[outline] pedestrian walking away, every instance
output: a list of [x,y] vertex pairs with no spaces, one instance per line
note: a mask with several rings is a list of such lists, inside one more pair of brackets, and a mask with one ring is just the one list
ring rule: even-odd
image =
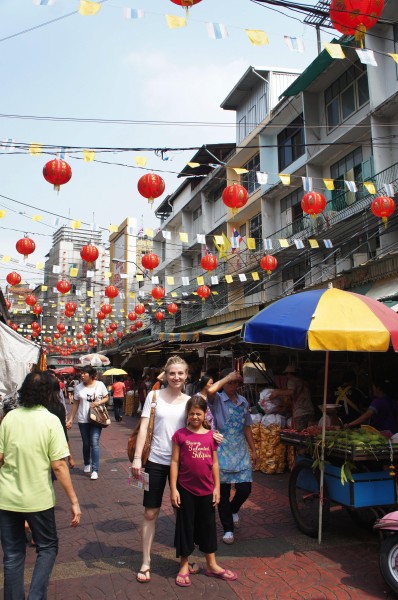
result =
[[122,421],[123,404],[126,394],[126,388],[122,377],[117,376],[116,381],[112,385],[113,404],[114,408],[115,420],[118,422]]
[[215,508],[220,502],[220,484],[217,454],[217,443],[206,419],[207,403],[201,396],[193,396],[186,405],[186,427],[179,430],[173,435],[172,457],[170,472],[170,492],[172,505],[177,509],[175,536],[176,557],[180,559],[179,572],[175,581],[179,587],[191,586],[189,557],[197,546],[205,555],[207,568],[204,572],[205,575],[231,581],[237,578],[236,574],[219,566],[216,561],[217,540],[215,516]]
[[102,382],[96,380],[96,370],[91,366],[82,367],[82,382],[75,389],[74,401],[70,417],[67,423],[67,428],[71,429],[76,413],[78,417],[78,424],[83,444],[84,473],[91,473],[91,480],[98,480],[100,454],[99,449],[99,441],[102,430],[100,426],[89,422],[89,418],[90,406],[94,407],[104,404],[108,401],[108,392],[105,386]]
[[55,497],[51,476],[51,468],[70,502],[72,516],[70,524],[74,528],[80,523],[81,511],[65,459],[70,453],[59,418],[48,411],[47,407],[51,392],[51,380],[53,376],[46,372],[34,372],[27,375],[19,391],[19,407],[6,415],[0,426],[0,527],[4,569],[4,600],[20,600],[25,598],[24,579],[24,569],[26,549],[25,522],[26,520],[35,540],[37,557],[32,576],[28,598],[32,600],[46,599],[49,579],[58,551],[58,539],[55,518]]

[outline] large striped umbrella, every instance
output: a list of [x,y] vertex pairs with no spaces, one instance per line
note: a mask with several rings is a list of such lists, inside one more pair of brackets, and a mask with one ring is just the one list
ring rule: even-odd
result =
[[273,303],[249,320],[242,329],[244,342],[281,346],[294,349],[326,350],[323,405],[323,417],[320,471],[320,500],[318,542],[322,541],[322,515],[326,413],[329,359],[329,351],[386,351],[391,347],[398,352],[398,314],[378,301],[354,293],[332,288],[309,291],[287,296]]

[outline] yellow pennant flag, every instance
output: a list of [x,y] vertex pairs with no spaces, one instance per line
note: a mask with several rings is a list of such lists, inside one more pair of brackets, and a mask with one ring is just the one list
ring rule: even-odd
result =
[[218,291],[214,290],[211,291],[212,295],[219,295]]
[[280,239],[278,240],[281,248],[287,248],[289,247],[289,243],[287,239]]
[[40,262],[37,262],[36,265],[36,269],[40,270],[44,269],[44,263]]
[[225,278],[226,283],[231,284],[233,281],[233,276],[231,275],[226,275]]
[[79,14],[83,16],[92,16],[96,14],[100,11],[101,7],[101,5],[99,2],[95,2],[90,0],[80,0]]
[[48,290],[48,286],[44,285],[41,286],[41,291],[45,292],[46,291]]
[[202,276],[198,276],[197,279],[197,283],[199,286],[204,285],[204,277]]
[[177,297],[177,293],[174,291],[172,292],[171,293],[172,298],[173,297]]
[[251,274],[253,281],[259,281],[259,276],[258,272],[252,272]]
[[144,276],[141,274],[136,274],[136,281],[138,282],[142,282],[144,280]]
[[81,227],[81,221],[77,220],[73,220],[72,222],[71,220],[71,227],[74,229],[80,229]]
[[129,296],[132,300],[133,299],[135,298],[135,293],[134,292],[130,292]]
[[256,248],[256,243],[255,238],[246,238],[246,240],[247,248],[250,250],[255,250]]
[[175,281],[173,276],[167,276],[166,279],[167,284],[170,285],[174,285]]
[[319,244],[317,240],[315,239],[309,239],[308,241],[312,249],[316,249],[319,248]]
[[331,191],[335,189],[334,186],[334,180],[332,179],[323,179],[323,181],[327,190]]
[[223,243],[223,239],[221,234],[221,236],[219,235],[215,235],[214,238],[214,243],[218,245],[222,245]]
[[11,257],[8,255],[3,255],[2,260],[2,262],[6,263],[10,262]]
[[141,167],[145,167],[147,163],[147,158],[143,156],[138,156],[138,155],[134,157],[135,163],[137,166]]
[[77,268],[71,267],[69,271],[70,278],[71,277],[77,277],[78,275],[78,270]]
[[4,210],[0,210],[0,218],[4,218],[6,215],[6,211]]
[[117,232],[118,230],[118,226],[113,224],[110,224],[108,227],[108,231],[111,233]]
[[83,155],[85,163],[86,162],[90,162],[94,161],[95,157],[95,151],[89,150],[85,149],[87,150],[83,150]]
[[238,175],[248,173],[248,170],[244,168],[232,168]]
[[37,143],[31,143],[29,147],[29,154],[33,155],[34,156],[38,156],[42,154],[42,145]]
[[290,174],[281,174],[283,173],[279,174],[279,177],[283,185],[290,185]]
[[201,166],[200,163],[194,162],[188,162],[187,165],[192,168],[196,168]]
[[325,43],[324,46],[327,51],[332,58],[337,59],[342,59],[346,58],[344,52],[342,48],[339,44],[329,43]]
[[228,250],[231,248],[231,244],[229,239],[227,237],[223,231],[222,238],[222,242],[227,251]]
[[259,30],[245,29],[245,31],[252,45],[257,46],[267,45],[269,44],[269,40],[267,35],[265,31],[261,30]]
[[87,297],[93,297],[93,295],[94,295],[92,291],[88,290],[87,293]]
[[393,59],[394,61],[398,63],[398,54],[394,53],[388,53]]
[[144,232],[147,237],[153,238],[154,236],[154,230],[150,228],[145,228]]
[[184,232],[181,232],[179,233],[180,241],[184,243],[188,243],[188,234]]
[[222,259],[227,257],[226,250],[224,245],[222,236],[215,235],[214,238],[214,245],[216,249],[219,253],[219,258]]
[[172,29],[177,28],[185,27],[187,24],[187,19],[184,17],[169,15],[164,15],[166,16],[166,20],[168,27]]
[[32,217],[32,221],[37,222],[41,222],[43,220],[43,216],[41,215],[33,215]]
[[363,184],[367,191],[371,194],[376,194],[376,191],[375,186],[373,182],[364,182]]

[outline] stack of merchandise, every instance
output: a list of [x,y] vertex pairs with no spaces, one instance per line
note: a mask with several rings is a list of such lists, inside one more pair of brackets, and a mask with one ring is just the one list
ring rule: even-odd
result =
[[132,391],[128,391],[130,392],[127,392],[125,401],[124,414],[127,416],[132,416],[136,411],[133,412],[134,406],[134,392]]
[[286,467],[286,449],[285,445],[280,443],[280,434],[281,428],[274,424],[269,425],[265,427],[260,423],[252,424],[252,430],[254,442],[258,459],[257,464],[257,469],[264,473],[270,474],[283,473]]

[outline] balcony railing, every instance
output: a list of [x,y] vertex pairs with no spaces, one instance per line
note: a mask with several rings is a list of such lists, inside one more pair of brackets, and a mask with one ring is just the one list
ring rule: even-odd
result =
[[[324,232],[337,223],[346,219],[367,209],[370,205],[374,195],[368,193],[365,188],[361,189],[355,194],[356,200],[352,203],[347,203],[348,193],[352,198],[352,193],[347,191],[335,192],[333,198],[327,202],[325,211],[314,219],[306,215],[295,220],[278,231],[274,232],[270,237],[281,239],[300,239]],[[398,162],[390,167],[384,170],[368,179],[374,183],[377,195],[386,195],[383,186],[386,183],[394,183],[398,181]]]

